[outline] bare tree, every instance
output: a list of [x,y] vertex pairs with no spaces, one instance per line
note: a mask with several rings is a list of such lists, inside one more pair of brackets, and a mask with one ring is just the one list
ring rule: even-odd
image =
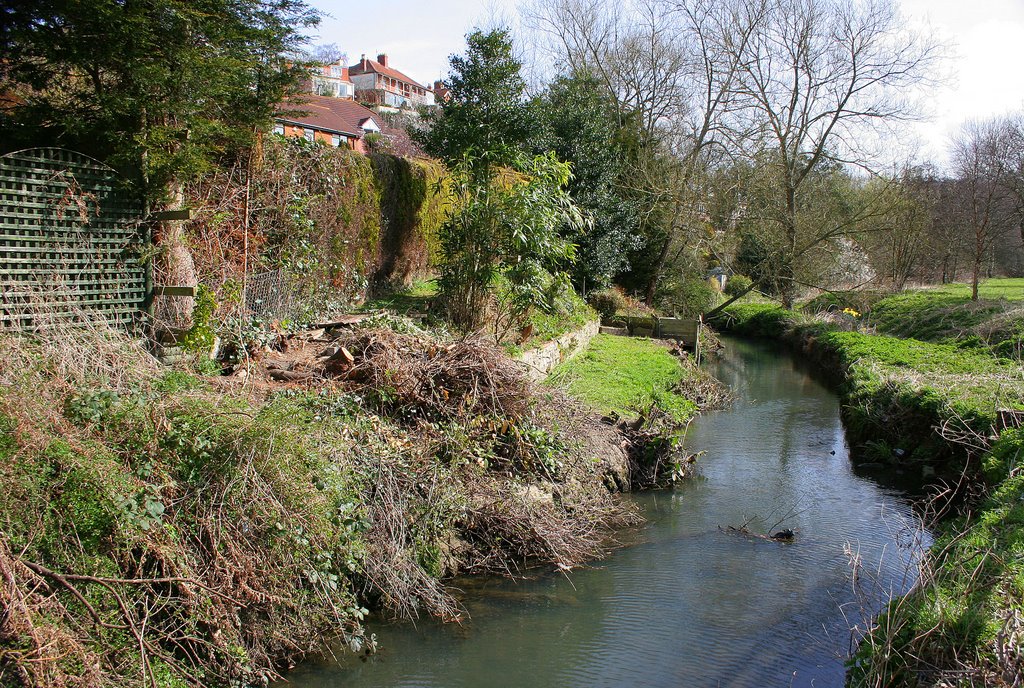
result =
[[859,242],[869,254],[873,266],[883,284],[897,291],[902,290],[913,277],[920,274],[923,261],[929,250],[929,237],[935,210],[934,172],[929,168],[906,163],[892,175],[871,180],[865,189],[869,193],[877,193],[877,200],[880,210],[873,218],[866,219],[860,229]]
[[[928,81],[942,55],[941,47],[931,39],[905,30],[893,0],[744,0],[740,10],[755,29],[745,44],[732,46],[734,61],[741,66],[736,92],[745,107],[740,112],[737,145],[759,155],[771,150],[771,161],[765,171],[775,177],[778,196],[766,217],[776,224],[781,236],[778,279],[784,304],[791,305],[796,287],[794,264],[804,253],[839,234],[839,228],[822,225],[800,236],[801,196],[814,171],[824,163],[871,167],[874,155],[865,143],[881,139],[888,125],[915,117],[918,110],[906,95]],[[756,126],[760,135],[751,139],[746,133]]]
[[971,241],[972,271],[972,300],[978,300],[978,287],[985,261],[999,240],[1011,234],[1018,226],[1016,219],[1016,208],[1011,190],[1014,184],[1014,170],[1012,164],[1016,134],[1011,120],[1002,117],[983,121],[967,122],[953,143],[953,165],[962,187],[967,231]]
[[335,43],[322,43],[315,45],[308,49],[306,56],[308,61],[319,65],[329,65],[336,64],[343,61],[347,64],[347,54]]
[[728,138],[721,126],[735,91],[735,81],[746,42],[759,18],[757,12],[735,12],[728,2],[709,0],[536,0],[525,12],[528,24],[549,39],[547,54],[568,70],[594,74],[616,101],[621,123],[637,122],[644,148],[629,175],[631,190],[644,198],[647,211],[649,247],[654,257],[645,291],[646,302],[652,302],[667,264],[674,255],[679,255],[697,233],[693,219],[699,217],[700,196],[695,181],[710,159],[723,152]]

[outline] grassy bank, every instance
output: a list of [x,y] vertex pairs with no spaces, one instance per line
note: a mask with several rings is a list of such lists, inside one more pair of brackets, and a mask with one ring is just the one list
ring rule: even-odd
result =
[[362,623],[368,609],[397,618],[428,614],[452,619],[461,613],[442,581],[457,570],[513,572],[535,561],[568,567],[599,554],[608,529],[632,518],[606,489],[610,438],[598,437],[579,408],[548,392],[539,397],[503,352],[475,341],[443,341],[380,330],[352,333],[339,340],[356,362],[337,377],[317,377],[302,385],[202,378],[160,370],[137,344],[108,331],[49,333],[37,340],[0,338],[0,609],[0,686],[220,686],[260,684],[332,638],[342,637],[355,652],[373,648]]
[[818,360],[824,369],[836,375],[844,401],[843,415],[852,441],[860,447],[860,459],[888,461],[930,474],[934,469],[941,469],[952,478],[958,477],[969,455],[985,447],[1007,411],[1024,409],[1024,377],[1017,361],[995,357],[985,351],[854,331],[859,321],[847,316],[826,320],[805,316],[767,303],[731,307],[718,322],[720,328],[743,335],[778,339]]
[[[848,315],[815,320],[768,304],[731,307],[719,326],[740,334],[774,338],[800,350],[836,376],[844,402],[844,417],[852,442],[860,444],[859,460],[891,462],[928,480],[943,475],[966,491],[985,494],[968,500],[960,517],[936,524],[937,541],[923,567],[918,587],[906,598],[894,601],[862,644],[851,664],[850,683],[857,686],[936,685],[1014,685],[1024,674],[1024,507],[1024,483],[1020,470],[1024,452],[1023,432],[1004,428],[1010,412],[1024,409],[1024,378],[1019,361],[995,355],[989,347],[965,346],[942,335],[943,344],[853,331],[863,323]],[[905,309],[893,323],[909,320],[929,329],[926,319],[916,319],[914,303],[934,304],[940,295],[910,295],[881,302],[881,309]]]
[[697,404],[678,393],[679,387],[689,371],[668,348],[646,338],[633,338],[599,334],[592,341],[586,352],[563,364],[552,375],[548,383],[565,387],[569,392],[603,414],[615,414],[622,417],[633,417],[655,402],[678,422],[683,423],[698,411]]
[[970,301],[970,288],[966,285],[948,285],[938,288],[909,291],[883,298],[871,307],[868,322],[880,333],[938,343],[947,343],[962,349],[973,349],[1005,358],[1021,360],[1024,349],[1024,279],[993,279],[980,284],[978,301]]
[[699,411],[723,404],[728,400],[728,391],[712,377],[698,368],[691,358],[657,340],[599,334],[593,339],[585,352],[558,367],[546,381],[547,386],[562,388],[605,416],[605,422],[617,424],[629,444],[631,488],[638,489],[670,485],[692,474],[696,457],[687,453],[682,447],[681,432]]

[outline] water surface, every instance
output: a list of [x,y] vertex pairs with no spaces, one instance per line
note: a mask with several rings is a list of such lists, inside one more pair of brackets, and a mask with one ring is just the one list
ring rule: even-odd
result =
[[[622,536],[630,543],[589,568],[565,574],[543,571],[530,580],[471,579],[461,582],[471,619],[460,625],[422,621],[417,624],[367,624],[380,640],[381,652],[365,661],[349,656],[305,663],[287,677],[300,688],[356,686],[365,687],[726,686],[841,686],[850,648],[850,626],[879,610],[887,593],[903,594],[913,582],[914,543],[924,539],[904,496],[852,472],[836,395],[817,381],[795,359],[758,344],[728,339],[726,356],[708,367],[738,395],[733,408],[699,417],[688,430],[687,448],[706,451],[699,478],[673,490],[633,496],[648,520],[645,525]],[[744,525],[759,533],[770,527],[796,529],[796,541],[786,544],[729,532],[727,527]],[[850,552],[861,559],[860,590],[851,585]]]

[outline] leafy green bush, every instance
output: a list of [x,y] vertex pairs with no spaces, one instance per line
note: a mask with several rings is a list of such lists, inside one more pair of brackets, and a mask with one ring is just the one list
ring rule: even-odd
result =
[[753,283],[750,277],[740,274],[736,274],[729,278],[724,288],[724,293],[731,297],[739,296],[745,293],[751,288]]
[[670,286],[670,290],[661,300],[663,310],[671,311],[682,317],[695,317],[708,311],[717,303],[720,297],[719,293],[704,280],[694,279],[687,279],[677,285]]

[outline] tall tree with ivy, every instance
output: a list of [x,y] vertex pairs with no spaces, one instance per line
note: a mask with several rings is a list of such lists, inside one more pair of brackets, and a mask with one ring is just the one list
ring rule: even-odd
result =
[[569,165],[550,154],[529,156],[539,123],[526,93],[526,86],[507,31],[499,29],[488,32],[474,31],[467,36],[467,54],[450,57],[451,70],[446,83],[451,95],[436,112],[427,115],[425,128],[415,135],[429,153],[447,162],[453,177],[452,191],[456,208],[441,230],[440,297],[452,322],[468,330],[484,326],[489,309],[506,313],[510,322],[522,322],[533,308],[555,309],[557,288],[566,286],[558,271],[573,260],[576,247],[559,233],[564,226],[581,227],[585,220],[565,190],[572,177]]

